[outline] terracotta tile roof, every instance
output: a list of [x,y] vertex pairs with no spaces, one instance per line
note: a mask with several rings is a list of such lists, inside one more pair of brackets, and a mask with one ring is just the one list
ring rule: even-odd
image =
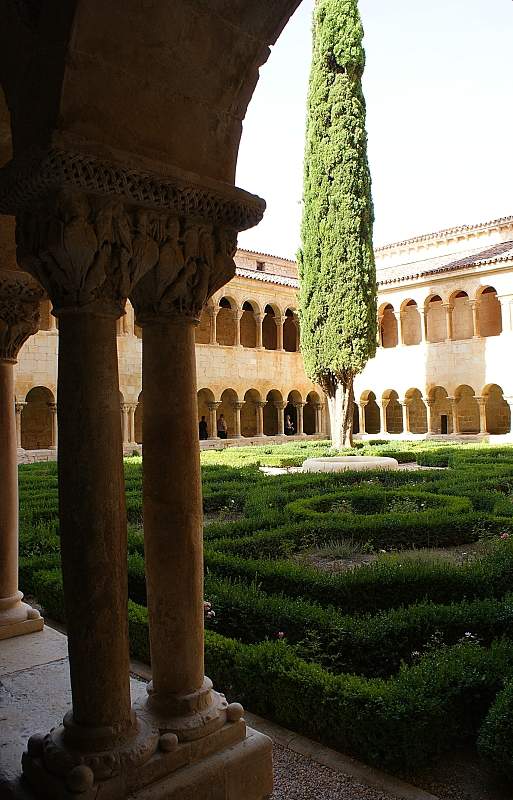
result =
[[408,265],[400,265],[404,269],[404,274],[378,280],[378,286],[382,286],[417,279],[422,277],[455,271],[470,267],[484,266],[490,264],[505,262],[513,260],[513,240],[496,244],[483,249],[467,251],[458,258],[454,260],[454,254],[447,256],[429,260],[430,267],[406,274],[406,268],[415,266],[415,261]]
[[299,288],[299,281],[295,278],[275,274],[264,271],[259,271],[237,267],[236,270],[236,276],[247,278],[263,282],[295,288]]
[[388,244],[375,248],[376,253],[384,252],[408,245],[448,238],[462,234],[474,233],[498,227],[502,227],[513,223],[513,216],[505,216],[486,222],[469,225],[464,225],[452,227],[435,232],[420,235],[400,241]]
[[275,259],[293,264],[297,263],[292,259],[263,252],[238,248],[238,253],[247,254],[251,256],[261,256],[265,258]]

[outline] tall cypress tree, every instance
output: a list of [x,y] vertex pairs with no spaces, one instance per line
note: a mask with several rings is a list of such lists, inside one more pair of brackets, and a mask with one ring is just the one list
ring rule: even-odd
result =
[[351,446],[354,402],[353,380],[375,353],[376,341],[376,278],[372,239],[373,211],[365,125],[365,103],[361,82],[364,69],[363,30],[356,0],[316,0],[313,31],[313,56],[309,87],[304,176],[303,216],[301,234],[302,242],[299,254],[301,345],[307,374],[322,387],[328,399],[333,447]]

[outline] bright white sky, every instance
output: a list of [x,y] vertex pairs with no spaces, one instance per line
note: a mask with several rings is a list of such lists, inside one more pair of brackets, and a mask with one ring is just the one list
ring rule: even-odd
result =
[[[376,220],[374,242],[378,245],[459,224],[476,223],[513,213],[513,1],[507,0],[359,0],[364,27],[367,65],[363,83],[367,104],[367,126]],[[239,246],[293,258],[299,245],[301,209],[303,148],[307,89],[310,61],[312,0],[304,0],[280,38],[262,72],[244,124],[236,184],[267,199],[265,220],[256,228],[240,235]]]

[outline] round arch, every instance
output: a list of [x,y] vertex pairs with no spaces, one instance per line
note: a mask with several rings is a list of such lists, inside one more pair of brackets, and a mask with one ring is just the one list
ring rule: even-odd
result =
[[479,289],[476,295],[476,301],[478,302],[479,314],[479,334],[483,337],[499,336],[502,332],[502,316],[501,305],[497,295],[496,289],[492,286],[484,286]]
[[30,389],[25,398],[25,404],[21,416],[21,445],[23,449],[29,450],[48,449],[56,446],[55,435],[55,417],[56,411],[54,393],[48,388],[44,386],[37,386]]
[[232,298],[227,296],[222,296],[219,301],[216,322],[216,340],[219,345],[226,346],[234,346],[236,342],[236,327],[238,323],[238,309],[236,301]]
[[242,312],[240,318],[240,343],[243,347],[254,348],[257,346],[257,326],[256,315],[259,314],[259,309],[255,301],[244,301],[242,305]]
[[291,308],[286,308],[283,326],[283,347],[286,352],[297,352],[299,348],[298,345],[298,322],[296,314]]
[[360,433],[376,434],[380,433],[381,427],[381,423],[380,410],[376,400],[376,396],[374,392],[370,390],[365,390],[361,395],[360,401],[364,408],[364,430]]
[[398,324],[394,308],[391,303],[387,303],[382,306],[379,315],[380,323],[380,340],[383,348],[395,348],[398,344]]
[[468,293],[461,289],[452,292],[449,299],[449,305],[451,310],[452,320],[452,340],[462,340],[471,339],[474,334],[473,314]]
[[407,346],[416,345],[420,344],[422,340],[421,323],[421,316],[419,312],[417,302],[412,299],[407,299],[401,305],[400,315],[401,321],[401,327],[402,343]]
[[509,405],[504,398],[503,388],[496,384],[488,384],[483,390],[482,395],[485,399],[486,427],[487,432],[492,435],[502,435],[511,432],[511,413]]
[[407,408],[408,426],[409,432],[415,434],[425,434],[428,430],[427,408],[421,392],[418,388],[409,388],[405,394],[405,400]]
[[480,419],[479,408],[474,389],[468,385],[461,385],[457,387],[454,395],[455,411],[457,423],[457,432],[464,434],[476,434],[480,432]]
[[243,437],[250,438],[258,436],[258,415],[257,404],[261,402],[261,396],[258,390],[251,388],[246,391],[244,395],[244,404],[241,410],[241,433]]
[[281,319],[281,315],[279,309],[273,304],[267,304],[264,309],[264,314],[262,324],[262,343],[265,350],[277,350],[278,344],[277,321]]
[[386,390],[383,394],[382,399],[386,405],[385,412],[385,432],[393,434],[398,434],[403,433],[403,414],[402,407],[400,403],[397,391],[393,390]]
[[[235,405],[238,401],[238,396],[235,390],[228,388],[221,393],[221,403],[217,410],[217,435],[221,438],[233,438],[236,429],[235,418]],[[223,430],[222,420],[224,420],[226,427],[226,431]],[[222,435],[226,432],[226,436]]]
[[447,337],[447,326],[445,308],[441,296],[437,294],[433,294],[426,299],[425,306],[426,329],[427,341],[430,343],[436,343],[444,341]]

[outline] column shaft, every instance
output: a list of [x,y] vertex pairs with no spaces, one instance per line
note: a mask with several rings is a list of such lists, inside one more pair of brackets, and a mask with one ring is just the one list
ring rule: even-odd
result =
[[388,406],[388,400],[384,400],[380,405],[380,433],[387,433],[387,427],[386,410]]
[[119,386],[115,319],[87,313],[64,313],[59,320],[59,358],[58,409],[60,437],[59,462],[60,531],[64,592],[67,616],[68,638],[74,722],[85,727],[112,726],[121,732],[131,727],[127,609],[127,535],[119,401]]
[[361,401],[358,407],[359,413],[359,430],[360,434],[365,434],[366,432],[365,408],[367,404],[367,401]]
[[255,314],[256,336],[256,348],[262,349],[262,332],[263,314]]
[[295,406],[297,414],[297,435],[304,435],[303,413],[304,403],[298,402]]
[[279,351],[283,351],[283,328],[284,318],[280,316],[275,316],[275,321],[277,332],[277,345],[276,349]]
[[233,438],[241,438],[241,411],[244,404],[243,402],[236,402],[234,405],[235,430],[234,433]]
[[443,304],[446,312],[446,337],[449,341],[453,339],[453,316],[452,318],[453,308],[448,304]]
[[275,406],[277,410],[277,417],[278,435],[284,435],[284,414],[285,404],[281,402],[275,402]]
[[255,405],[256,409],[257,436],[264,436],[264,429],[263,410],[266,403],[263,401],[257,401]]
[[480,424],[480,434],[487,434],[488,432],[487,428],[486,409],[486,398],[482,397],[477,397],[476,399],[478,403],[479,410]]
[[426,326],[426,314],[424,308],[419,308],[420,324],[421,342],[422,344],[426,343],[427,339]]
[[22,419],[22,411],[26,404],[24,403],[16,403],[15,409],[16,419],[16,436],[17,448],[20,449],[22,448],[22,425],[21,427]]
[[217,310],[213,308],[210,312],[210,344],[217,344]]
[[[7,615],[9,606],[20,606],[21,592],[18,596],[18,493],[16,424],[14,398],[14,364],[0,359],[0,451],[2,455],[0,463],[0,626],[3,616]],[[16,621],[16,617],[12,620],[10,615],[6,621]]]
[[56,449],[57,447],[58,436],[57,415],[57,405],[54,403],[50,403],[49,407],[51,418],[51,449]]

